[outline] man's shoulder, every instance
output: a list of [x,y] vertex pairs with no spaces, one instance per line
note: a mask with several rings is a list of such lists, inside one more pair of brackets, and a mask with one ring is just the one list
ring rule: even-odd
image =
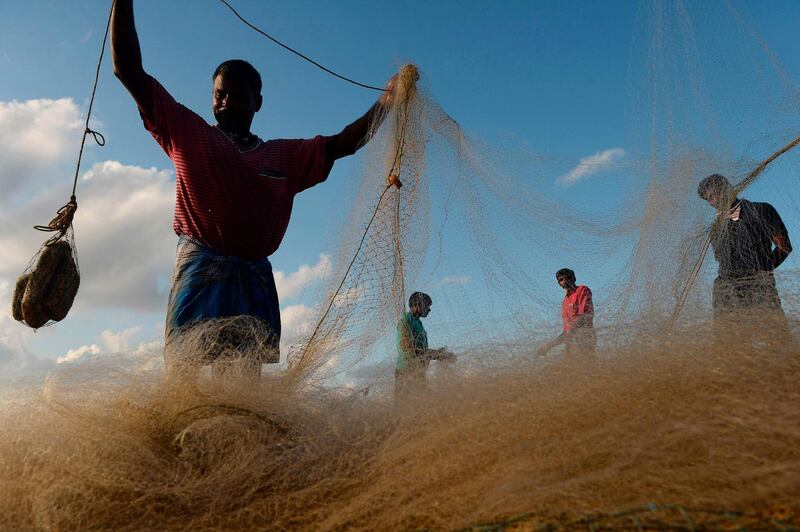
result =
[[774,207],[768,202],[757,202],[744,199],[740,199],[740,206],[744,209],[749,209],[759,211],[775,211]]
[[407,312],[402,315],[398,321],[398,327],[411,327],[413,322],[413,316],[409,313]]
[[763,220],[771,220],[779,216],[779,215],[773,205],[767,202],[754,202],[746,200],[741,200],[741,204],[742,210],[750,213]]

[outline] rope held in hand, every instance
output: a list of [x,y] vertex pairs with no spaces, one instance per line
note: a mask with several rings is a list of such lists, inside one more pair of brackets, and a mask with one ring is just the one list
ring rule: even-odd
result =
[[252,29],[270,40],[276,44],[291,52],[321,69],[326,72],[338,78],[358,86],[365,88],[383,92],[386,89],[361,83],[345,76],[339,74],[322,65],[309,57],[281,42],[265,32],[241,16],[233,6],[226,0],[220,0],[239,20]]

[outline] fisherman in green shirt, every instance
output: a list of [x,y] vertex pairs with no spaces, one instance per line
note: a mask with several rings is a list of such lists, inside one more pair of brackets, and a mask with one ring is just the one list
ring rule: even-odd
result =
[[400,321],[397,328],[398,338],[398,355],[395,376],[395,398],[407,396],[411,392],[424,389],[427,370],[431,360],[439,360],[453,362],[457,359],[455,355],[443,347],[438,349],[429,349],[427,334],[420,318],[428,317],[433,301],[426,293],[416,292],[409,297],[409,310]]

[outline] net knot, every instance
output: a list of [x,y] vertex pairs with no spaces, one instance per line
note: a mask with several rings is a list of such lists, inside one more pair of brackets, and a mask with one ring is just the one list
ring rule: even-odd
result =
[[59,233],[46,242],[48,245],[58,240],[66,233],[67,229],[71,226],[75,212],[77,209],[77,203],[76,196],[72,195],[68,203],[61,207],[57,212],[56,216],[46,225],[35,225],[34,229],[45,232],[56,232]]

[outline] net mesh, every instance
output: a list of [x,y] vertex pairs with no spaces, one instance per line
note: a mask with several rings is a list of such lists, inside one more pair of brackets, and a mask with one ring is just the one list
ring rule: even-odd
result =
[[[361,153],[360,179],[352,179],[331,244],[334,266],[329,285],[319,289],[316,321],[307,338],[286,350],[288,371],[267,373],[258,386],[200,378],[196,387],[161,385],[161,369],[145,359],[94,361],[51,375],[40,394],[20,388],[6,400],[0,446],[0,520],[7,529],[115,528],[438,529],[722,528],[728,525],[786,529],[800,525],[800,402],[797,333],[800,288],[796,271],[784,265],[776,270],[777,289],[763,279],[722,286],[714,282],[728,249],[756,250],[761,233],[775,231],[774,221],[760,218],[734,237],[727,207],[721,216],[697,194],[698,181],[714,172],[726,176],[743,198],[771,202],[793,232],[800,203],[795,182],[800,152],[789,149],[748,181],[760,164],[798,136],[798,87],[748,21],[744,7],[736,3],[643,2],[633,45],[626,154],[608,154],[578,166],[501,135],[486,141],[468,133],[435,100],[411,69],[401,71],[402,93]],[[430,293],[434,308],[425,322],[432,346],[446,346],[459,356],[457,364],[431,364],[426,387],[396,403],[393,395],[398,323],[414,290]],[[553,274],[564,266],[594,280],[596,351],[571,353],[558,344],[541,357],[534,354],[560,331],[560,297]],[[214,329],[232,326],[227,321],[183,344],[184,355],[201,359],[216,350]],[[582,182],[581,192],[560,187],[585,176],[599,164],[606,177]],[[731,312],[714,314],[715,297],[731,303]],[[243,359],[259,349],[257,341],[240,345]],[[712,230],[716,236],[713,252],[705,253]],[[781,307],[768,298],[780,293]]]
[[80,284],[80,275],[73,229],[70,222],[66,226],[44,242],[17,280],[12,299],[12,318],[34,329],[53,324],[64,319],[72,306]]

